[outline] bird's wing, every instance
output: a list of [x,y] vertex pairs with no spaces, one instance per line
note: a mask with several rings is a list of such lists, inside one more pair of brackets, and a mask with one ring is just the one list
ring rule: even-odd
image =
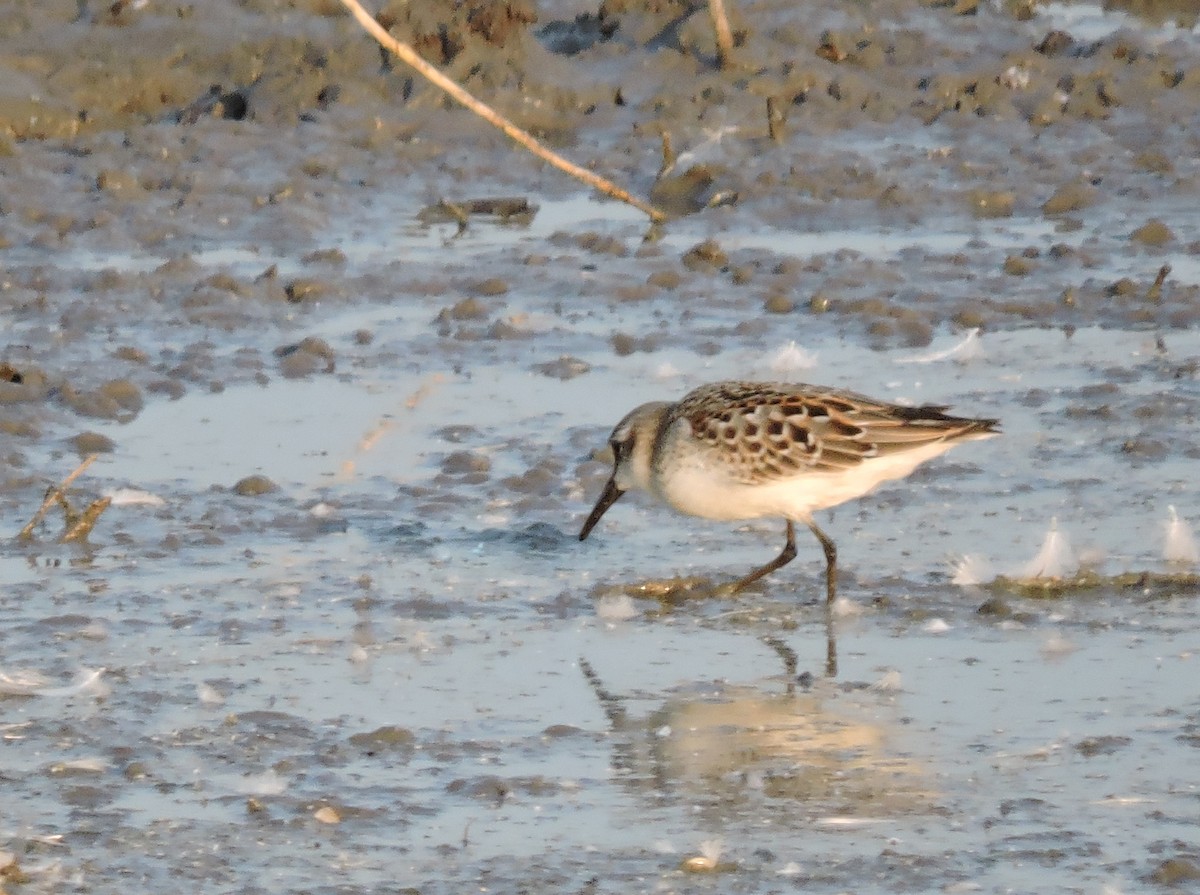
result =
[[680,402],[678,414],[690,421],[692,436],[710,448],[710,459],[725,465],[736,478],[749,484],[785,479],[809,472],[833,472],[852,468],[873,457],[904,451],[934,442],[993,432],[995,421],[960,418],[947,415],[943,406],[907,407],[886,403],[847,391],[823,387],[767,383],[727,382],[701,387]]

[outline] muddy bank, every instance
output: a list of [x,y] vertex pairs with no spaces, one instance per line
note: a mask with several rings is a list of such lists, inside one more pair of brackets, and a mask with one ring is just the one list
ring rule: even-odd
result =
[[[661,303],[674,316],[710,295],[746,334],[770,328],[776,314],[813,333],[863,333],[880,346],[927,343],[937,327],[1112,324],[1186,327],[1195,322],[1195,244],[1188,223],[1198,177],[1184,130],[1200,97],[1195,34],[1175,25],[1071,36],[1072,7],[956,8],[902,3],[824,8],[802,19],[785,11],[736,10],[737,65],[717,71],[705,10],[677,4],[539,9],[530,4],[473,4],[444,21],[420,4],[382,10],[384,20],[467,86],[570,154],[684,214],[715,239],[709,249],[677,224],[666,242],[642,243],[636,227],[610,236],[563,227],[544,245],[522,248],[515,271],[492,259],[472,269],[400,250],[387,266],[385,252],[435,199],[502,192],[567,195],[573,183],[541,168],[388,60],[334,3],[104,7],[12,3],[0,53],[6,190],[0,225],[8,270],[1,299],[10,318],[8,401],[21,408],[46,402],[85,418],[122,419],[153,398],[281,373],[273,354],[333,307],[383,301],[425,306],[431,316],[476,297],[480,315],[601,307],[618,320],[629,303]],[[870,235],[821,248],[810,237],[853,230],[865,223],[914,247],[879,258]],[[921,246],[920,231],[936,221],[980,235],[949,247]],[[767,139],[766,98],[783,110],[780,141]],[[319,373],[330,364],[302,356],[289,371]],[[727,235],[733,224],[744,233],[768,233],[757,245]],[[632,347],[654,345],[651,333],[629,333]],[[661,175],[663,135],[671,140],[671,164]],[[32,419],[13,425],[17,438],[41,427]],[[379,246],[366,266],[353,248]],[[460,336],[470,324],[437,330]]]

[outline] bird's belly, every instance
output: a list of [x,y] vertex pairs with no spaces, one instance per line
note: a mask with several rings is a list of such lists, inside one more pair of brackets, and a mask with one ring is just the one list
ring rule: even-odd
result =
[[938,443],[894,455],[868,460],[854,467],[831,471],[800,471],[792,476],[749,484],[739,481],[720,468],[702,463],[682,464],[660,473],[655,489],[659,497],[678,511],[703,518],[729,520],[780,517],[801,521],[809,520],[815,511],[834,506],[867,494],[884,482],[904,477],[923,462],[947,450],[950,445]]
[[716,475],[704,470],[680,470],[659,482],[658,495],[662,500],[680,512],[699,517],[717,520],[736,520],[769,517],[784,517],[806,519],[813,509],[811,495],[806,493],[808,489],[796,480],[761,484],[746,484],[722,475]]

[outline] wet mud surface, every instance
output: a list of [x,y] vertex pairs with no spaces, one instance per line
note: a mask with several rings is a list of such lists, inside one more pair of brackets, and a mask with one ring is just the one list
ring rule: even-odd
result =
[[[5,328],[0,368],[0,756],[0,891],[153,892],[180,882],[207,892],[545,891],[612,892],[1182,891],[1200,877],[1195,818],[1197,745],[1196,425],[1198,405],[1200,35],[1191,5],[967,3],[734,4],[735,67],[718,71],[706,9],[679,3],[562,3],[388,4],[380,19],[463,83],[566,154],[661,204],[675,218],[652,230],[639,212],[586,195],[388,61],[336,4],[7,3],[0,29],[0,300]],[[798,561],[736,599],[643,587],[670,579],[723,583],[766,561],[782,546],[782,523],[708,524],[626,497],[582,545],[577,530],[609,471],[602,450],[611,426],[634,405],[729,377],[808,380],[1002,420],[1004,437],[966,446],[820,521],[840,547],[843,598],[827,631],[818,545],[801,541]],[[100,456],[66,491],[73,510],[111,498],[86,543],[59,543],[65,513],[55,504],[26,541],[16,538],[53,485],[94,452]],[[830,633],[839,673],[826,677]]]

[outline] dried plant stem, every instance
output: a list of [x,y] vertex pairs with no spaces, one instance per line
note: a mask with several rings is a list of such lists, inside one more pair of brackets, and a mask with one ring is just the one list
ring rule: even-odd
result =
[[[370,451],[391,431],[398,425],[396,418],[390,413],[362,438],[357,446],[356,454],[364,454]],[[437,389],[447,381],[447,376],[441,373],[436,373],[425,379],[415,391],[406,398],[404,405],[408,411],[414,410]],[[357,460],[352,458],[342,462],[338,476],[338,481],[348,481],[354,478],[357,473]]]
[[91,454],[86,457],[74,471],[48,492],[41,506],[30,521],[17,536],[18,541],[27,541],[31,539],[33,530],[42,520],[47,512],[55,503],[65,499],[65,491],[75,479],[79,477],[97,458],[98,454]]
[[662,163],[658,175],[661,178],[671,171],[675,164],[677,158],[672,145],[672,141],[669,131],[663,130],[661,134],[662,156]]
[[103,512],[112,502],[112,497],[104,497],[94,501],[62,535],[59,539],[59,543],[66,543],[85,540]]
[[766,113],[769,137],[772,141],[777,143],[782,141],[783,135],[783,116],[779,109],[776,97],[766,97]]
[[709,10],[713,23],[717,48],[717,60],[719,68],[724,68],[732,63],[733,40],[731,30],[725,8],[724,0],[709,0]]
[[458,102],[503,132],[511,139],[548,163],[605,194],[631,205],[648,215],[653,222],[660,222],[666,220],[666,215],[648,203],[602,177],[567,160],[549,150],[532,136],[474,97],[459,85],[421,57],[412,47],[394,38],[355,0],[340,0],[361,26],[384,47]]
[[1147,298],[1152,301],[1160,301],[1162,297],[1162,289],[1164,284],[1172,269],[1170,265],[1163,265],[1159,270],[1157,275],[1153,283],[1147,293]]

